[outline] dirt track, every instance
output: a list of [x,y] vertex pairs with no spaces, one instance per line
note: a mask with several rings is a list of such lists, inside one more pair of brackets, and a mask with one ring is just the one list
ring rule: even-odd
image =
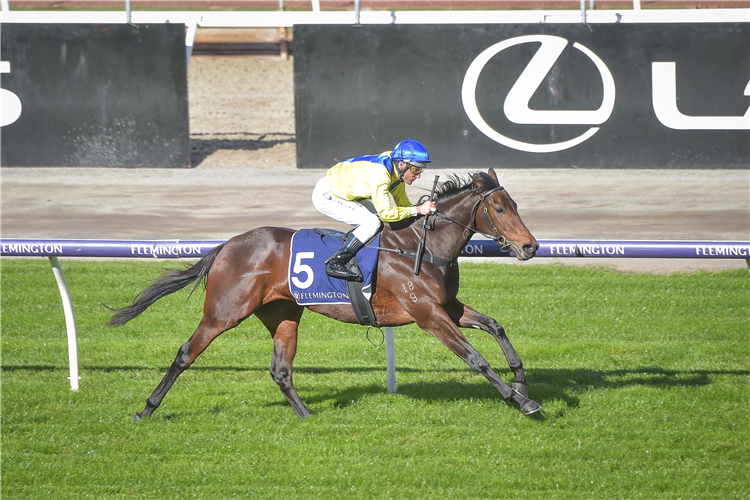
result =
[[[310,202],[311,188],[324,171],[295,169],[293,62],[239,57],[227,58],[194,57],[189,68],[190,119],[193,169],[2,168],[2,234],[3,238],[224,239],[261,225],[280,225],[295,228],[322,226],[343,227],[316,213]],[[521,216],[538,239],[591,239],[750,240],[750,171],[746,170],[578,170],[574,169],[522,170],[499,170],[502,183],[518,203]],[[565,263],[610,266],[623,270],[658,272],[701,269],[745,268],[742,260],[563,259]],[[433,170],[408,191],[414,202],[431,183]],[[438,169],[433,173],[466,175],[465,171]],[[393,146],[385,143],[362,153],[376,153]]]

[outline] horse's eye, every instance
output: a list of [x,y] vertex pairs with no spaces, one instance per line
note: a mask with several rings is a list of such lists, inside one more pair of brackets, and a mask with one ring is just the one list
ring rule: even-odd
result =
[[503,215],[505,213],[505,209],[502,207],[497,207],[496,209],[496,213],[500,215]]

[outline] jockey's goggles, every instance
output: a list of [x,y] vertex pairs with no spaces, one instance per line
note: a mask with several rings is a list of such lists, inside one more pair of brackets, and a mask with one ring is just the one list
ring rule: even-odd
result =
[[419,166],[411,164],[408,164],[409,168],[409,169],[412,173],[416,175],[420,174],[424,171],[425,167],[423,166]]

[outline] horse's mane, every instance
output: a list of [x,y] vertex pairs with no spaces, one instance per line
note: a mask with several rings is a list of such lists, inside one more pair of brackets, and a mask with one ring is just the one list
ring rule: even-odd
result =
[[450,175],[447,181],[440,183],[436,189],[436,193],[435,197],[439,201],[453,195],[466,190],[471,190],[473,194],[478,194],[480,189],[477,180],[485,187],[494,187],[499,184],[488,174],[484,172],[471,173],[468,177],[462,178],[456,175]]

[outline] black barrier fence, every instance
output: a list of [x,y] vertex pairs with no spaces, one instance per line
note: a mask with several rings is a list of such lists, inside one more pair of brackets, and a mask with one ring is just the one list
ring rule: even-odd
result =
[[294,28],[296,123],[298,168],[326,168],[343,159],[390,150],[398,141],[410,136],[426,144],[436,165],[443,167],[558,168],[750,168],[750,23],[682,24],[604,24],[386,25],[382,26],[300,25]]
[[24,24],[4,23],[1,31],[2,81],[3,103],[11,103],[15,112],[3,111],[0,161],[3,166],[26,167],[52,166],[117,167],[190,167],[190,153],[185,36],[185,26],[181,24],[130,25],[126,24]]

